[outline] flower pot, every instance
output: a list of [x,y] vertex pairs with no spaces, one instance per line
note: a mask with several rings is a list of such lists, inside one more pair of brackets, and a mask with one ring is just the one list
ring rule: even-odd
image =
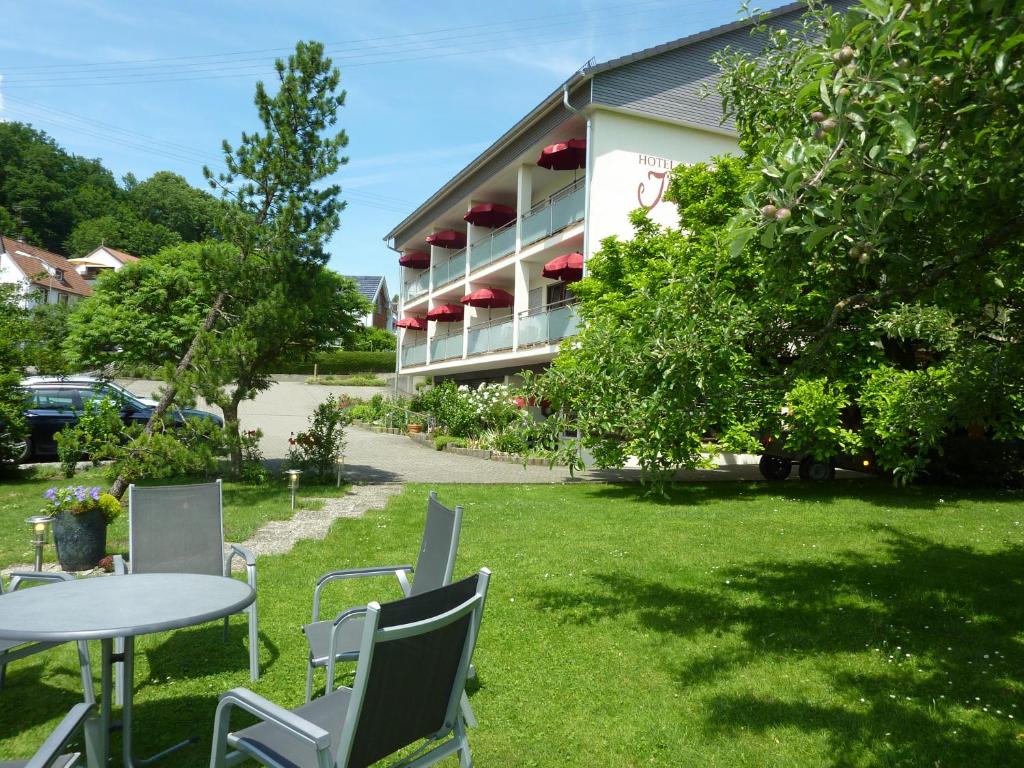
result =
[[94,568],[105,555],[106,545],[107,522],[101,509],[94,509],[78,514],[58,514],[53,520],[53,535],[59,563],[63,571],[79,571]]
[[409,433],[415,434],[422,432],[422,427],[420,424],[410,423],[407,428]]

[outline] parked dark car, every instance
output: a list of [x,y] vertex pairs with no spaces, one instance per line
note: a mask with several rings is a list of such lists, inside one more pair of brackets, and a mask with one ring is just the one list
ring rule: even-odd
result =
[[[32,377],[21,382],[27,396],[25,416],[29,432],[26,442],[23,459],[56,457],[57,453],[56,434],[66,426],[74,426],[84,412],[85,404],[93,400],[109,399],[117,405],[126,424],[144,424],[149,420],[156,405],[155,401],[138,397],[115,383],[87,377],[71,378]],[[169,423],[181,425],[188,418],[198,418],[212,421],[222,427],[224,421],[215,414],[195,409],[172,409],[165,415]]]

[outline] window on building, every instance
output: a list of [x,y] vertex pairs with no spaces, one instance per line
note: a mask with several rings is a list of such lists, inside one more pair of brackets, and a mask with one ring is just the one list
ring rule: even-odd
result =
[[64,293],[58,293],[58,303],[61,304],[65,304],[65,305],[69,303],[69,298],[68,294]]

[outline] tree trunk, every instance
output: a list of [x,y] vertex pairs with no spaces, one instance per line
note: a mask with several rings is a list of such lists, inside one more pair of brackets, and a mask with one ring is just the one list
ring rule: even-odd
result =
[[238,413],[238,409],[241,399],[237,388],[229,401],[221,406],[225,422],[224,427],[227,433],[228,438],[230,467],[229,472],[232,479],[237,479],[241,476],[242,464],[242,454]]
[[[188,349],[179,362],[175,372],[175,379],[171,381],[146,425],[142,437],[147,439],[153,432],[156,425],[173,402],[177,392],[176,379],[190,367],[202,335],[210,331],[222,309],[227,297],[226,292],[221,292],[216,298],[205,319],[201,330],[195,335]],[[111,495],[120,500],[128,487],[129,483],[127,478],[122,474],[117,477],[110,490]]]

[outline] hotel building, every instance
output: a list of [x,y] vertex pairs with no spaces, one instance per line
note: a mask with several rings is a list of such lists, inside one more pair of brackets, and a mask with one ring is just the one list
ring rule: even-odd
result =
[[[607,236],[632,237],[629,212],[644,207],[659,225],[679,226],[675,207],[663,199],[669,172],[676,164],[700,162],[721,154],[738,152],[736,130],[724,118],[715,86],[719,68],[711,60],[722,49],[756,52],[763,44],[763,35],[751,36],[751,22],[738,22],[580,70],[386,235],[401,264],[398,367],[405,382],[427,376],[469,382],[506,380],[522,370],[544,368],[578,327],[571,286],[585,271],[585,263]],[[797,2],[764,15],[772,26],[793,26],[807,6]]]

